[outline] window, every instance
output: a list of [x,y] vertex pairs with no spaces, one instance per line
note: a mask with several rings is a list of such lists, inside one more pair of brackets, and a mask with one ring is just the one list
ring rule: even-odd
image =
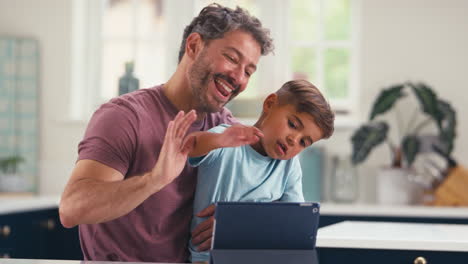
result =
[[[305,78],[315,84],[323,91],[336,111],[351,116],[356,105],[357,68],[356,55],[356,4],[358,0],[222,0],[216,2],[231,7],[241,6],[245,8],[253,15],[258,17],[266,27],[270,28],[275,44],[275,55],[261,58],[257,71],[252,77],[246,90],[228,106],[239,117],[257,117],[261,108],[261,102],[266,95],[277,90],[285,81],[295,78]],[[84,20],[93,26],[85,27],[88,51],[88,74],[85,79],[89,80],[87,87],[91,87],[86,96],[81,95],[82,99],[91,101],[90,107],[94,110],[98,105],[118,94],[118,80],[124,73],[125,62],[133,61],[135,65],[134,75],[140,80],[140,88],[150,87],[167,81],[177,65],[177,57],[183,29],[203,7],[213,2],[212,0],[110,0],[92,1],[74,0],[81,3],[87,2],[92,17]],[[84,104],[75,104],[75,113],[77,107]]]
[[167,22],[163,14],[162,6],[163,0],[105,0],[102,17],[101,59],[100,98],[104,99],[108,99],[116,96],[118,92],[118,78],[123,75],[125,70],[125,62],[134,62],[135,66],[135,70],[134,74],[139,78],[141,87],[150,87],[163,81],[166,77],[166,66],[165,38],[167,27]]
[[290,4],[289,12],[290,22],[289,46],[291,51],[290,60],[291,77],[307,79],[318,86],[327,96],[338,113],[349,113],[353,110],[351,106],[354,101],[356,71],[355,54],[356,47],[355,40],[356,25],[353,21],[353,15],[352,0],[292,0]]

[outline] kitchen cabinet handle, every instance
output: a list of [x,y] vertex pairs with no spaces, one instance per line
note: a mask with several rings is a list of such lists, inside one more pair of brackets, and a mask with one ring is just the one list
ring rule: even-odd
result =
[[43,221],[41,224],[42,227],[50,231],[55,229],[56,223],[55,225],[55,220],[51,219],[46,219],[48,220]]
[[3,237],[8,237],[10,235],[11,231],[11,229],[9,225],[6,225],[1,227],[0,225],[0,235],[5,236]]
[[414,260],[414,264],[427,264],[427,261],[424,257],[420,256],[418,257]]

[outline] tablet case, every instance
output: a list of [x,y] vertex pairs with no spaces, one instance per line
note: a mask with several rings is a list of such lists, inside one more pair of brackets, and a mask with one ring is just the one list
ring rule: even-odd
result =
[[219,202],[216,209],[211,256],[211,263],[219,264],[242,263],[317,263],[315,246],[319,217],[319,203],[284,203],[280,202],[264,203],[242,202]]

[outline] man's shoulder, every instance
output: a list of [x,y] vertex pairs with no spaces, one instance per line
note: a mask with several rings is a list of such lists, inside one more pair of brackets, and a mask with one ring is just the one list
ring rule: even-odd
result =
[[227,125],[231,125],[239,123],[239,121],[234,117],[229,109],[225,107],[223,107],[219,112],[211,113],[207,115],[207,122],[208,128],[210,128],[224,124]]
[[137,116],[148,114],[153,115],[152,113],[156,112],[160,115],[169,112],[174,112],[173,106],[171,106],[162,91],[162,86],[160,85],[150,88],[140,89],[136,91],[116,97],[107,102],[100,107],[108,107],[118,109],[122,112]]

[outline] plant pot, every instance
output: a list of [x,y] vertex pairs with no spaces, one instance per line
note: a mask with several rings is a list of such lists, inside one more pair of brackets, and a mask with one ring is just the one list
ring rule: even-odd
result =
[[409,171],[405,169],[391,168],[383,168],[378,171],[376,186],[377,184],[377,203],[382,204],[405,205],[412,204],[416,203],[421,189],[418,184],[410,180],[410,175]]
[[30,189],[30,185],[26,179],[20,175],[16,174],[0,174],[0,192],[21,192],[26,191]]

